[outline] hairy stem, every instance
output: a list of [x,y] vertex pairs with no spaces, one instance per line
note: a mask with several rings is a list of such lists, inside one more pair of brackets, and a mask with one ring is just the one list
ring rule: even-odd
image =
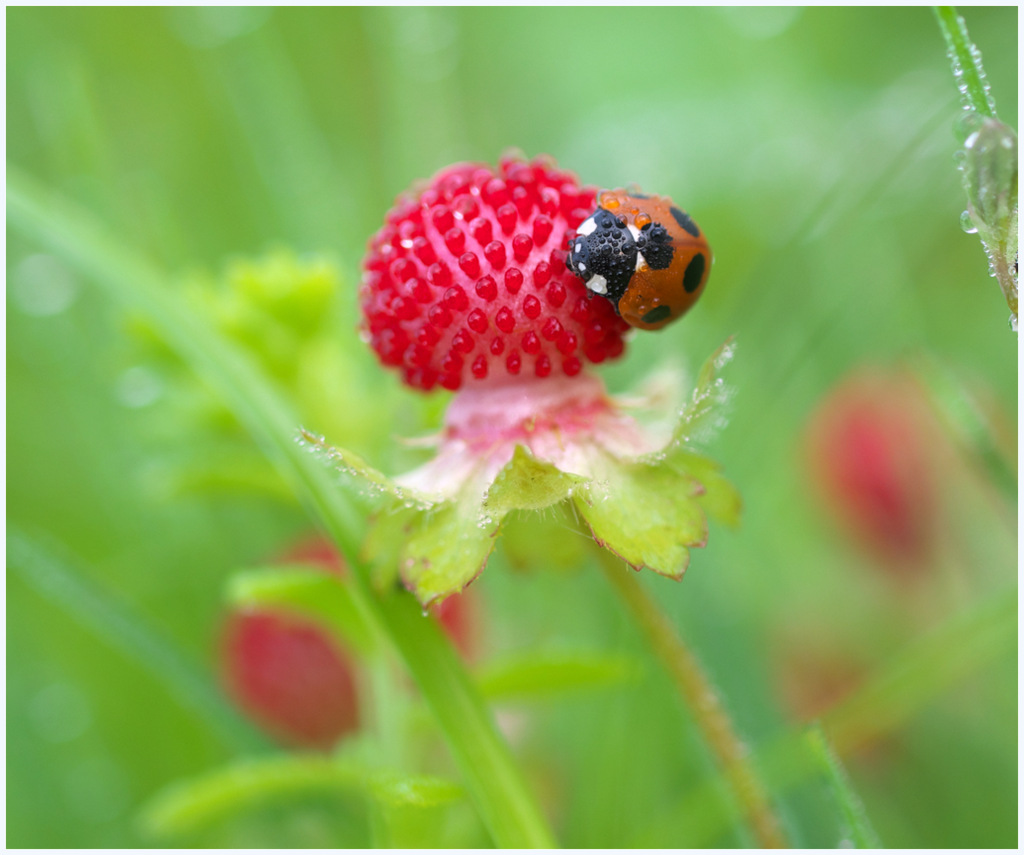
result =
[[785,848],[787,844],[778,820],[751,760],[750,753],[738,736],[732,722],[719,697],[696,657],[683,641],[668,618],[631,570],[607,550],[601,548],[599,562],[605,575],[648,640],[655,654],[668,671],[692,714],[707,746],[723,773],[760,847],[765,848]]

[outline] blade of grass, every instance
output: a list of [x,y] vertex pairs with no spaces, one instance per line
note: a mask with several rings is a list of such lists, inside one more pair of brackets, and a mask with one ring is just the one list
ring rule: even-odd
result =
[[165,277],[95,224],[90,217],[11,168],[8,172],[7,202],[8,224],[28,238],[39,242],[89,276],[116,301],[145,315],[166,341],[217,392],[328,533],[353,570],[353,595],[386,633],[402,657],[440,725],[478,811],[497,845],[505,847],[552,847],[553,838],[486,706],[454,652],[433,622],[422,615],[410,596],[374,597],[366,569],[356,561],[365,525],[323,464],[296,442],[298,422],[282,394],[242,355],[198,317],[188,312]]
[[185,658],[168,639],[164,638],[137,612],[87,577],[79,568],[9,524],[7,535],[7,568],[46,600],[67,613],[126,657],[142,664],[161,680],[180,705],[198,715],[226,746],[236,751],[251,752],[266,749],[268,744],[226,701],[207,675]]

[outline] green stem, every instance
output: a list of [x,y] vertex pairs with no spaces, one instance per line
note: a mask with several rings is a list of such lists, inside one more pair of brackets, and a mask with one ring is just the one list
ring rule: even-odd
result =
[[761,848],[784,848],[788,845],[746,748],[740,739],[719,697],[696,657],[684,643],[669,620],[632,571],[605,549],[600,549],[599,564],[639,627],[647,638],[655,654],[668,671],[693,715],[708,747],[722,771]]
[[295,441],[298,421],[282,394],[238,351],[185,306],[162,275],[95,225],[89,215],[34,184],[11,167],[8,171],[7,206],[9,224],[29,239],[38,241],[91,277],[121,304],[145,315],[170,345],[219,394],[330,535],[354,571],[354,593],[365,613],[386,630],[434,713],[464,777],[468,791],[496,844],[503,847],[551,847],[554,842],[544,817],[529,791],[477,690],[432,620],[423,617],[409,596],[374,596],[366,568],[355,562],[361,543],[363,522],[323,464]]
[[933,8],[945,38],[953,65],[954,74],[965,106],[983,116],[995,118],[994,102],[985,83],[985,76],[981,64],[980,54],[970,41],[964,19],[957,14],[955,7],[937,6]]

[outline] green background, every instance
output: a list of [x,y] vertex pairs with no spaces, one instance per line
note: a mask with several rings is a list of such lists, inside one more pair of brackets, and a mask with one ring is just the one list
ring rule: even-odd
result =
[[[927,582],[907,593],[820,511],[801,451],[815,404],[851,370],[925,358],[997,411],[1015,447],[1017,341],[978,241],[957,226],[965,200],[953,162],[958,104],[941,34],[929,9],[347,9],[16,9],[7,12],[8,162],[83,206],[122,241],[174,276],[218,275],[231,260],[283,247],[333,260],[342,281],[326,325],[344,408],[297,401],[308,425],[394,473],[416,459],[393,441],[437,425],[442,399],[425,400],[382,372],[356,336],[355,292],[362,249],[398,192],[455,160],[495,161],[509,147],[551,155],[590,185],[638,185],[683,203],[710,237],[717,258],[706,295],[683,323],[633,340],[623,361],[602,371],[614,390],[626,389],[665,362],[695,367],[731,334],[738,340],[730,424],[711,449],[745,497],[745,522],[737,532],[713,527],[708,549],[696,551],[683,584],[646,580],[694,644],[751,744],[766,744],[793,723],[782,687],[787,637],[875,673],[905,647],[1014,582],[1016,505],[970,455],[957,450],[937,473],[944,553]],[[233,570],[265,561],[311,525],[236,438],[242,478],[192,478],[232,434],[145,335],[75,271],[9,230],[7,249],[7,520],[67,559],[67,564],[212,682],[224,584]],[[143,836],[135,817],[163,785],[216,767],[258,741],[227,720],[228,737],[172,690],[162,664],[112,643],[84,592],[9,575],[7,590],[7,845],[19,847],[115,847],[180,843]],[[639,682],[514,708],[526,732],[515,747],[565,846],[689,845],[681,803],[709,770],[669,685],[651,661]],[[844,760],[876,830],[887,846],[1012,846],[1016,840],[1016,653],[1008,644]],[[490,651],[581,647],[648,657],[596,572],[514,572],[500,553],[479,582]],[[367,818],[359,801],[312,797],[245,812],[188,841],[197,845],[367,845]],[[1017,9],[965,9],[1004,123],[1017,126]],[[840,839],[812,786],[779,797],[796,844],[830,846]],[[473,840],[472,819],[447,824],[448,841]],[[735,844],[728,831],[703,842]]]

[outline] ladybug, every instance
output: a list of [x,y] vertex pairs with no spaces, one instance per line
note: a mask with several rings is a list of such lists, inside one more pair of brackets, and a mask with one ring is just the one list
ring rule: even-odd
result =
[[617,190],[600,192],[595,212],[580,224],[570,242],[567,265],[574,274],[583,280],[589,292],[608,298],[620,316],[633,327],[651,330],[659,329],[686,313],[699,298],[710,272],[712,254],[706,238],[693,220],[667,198]]

